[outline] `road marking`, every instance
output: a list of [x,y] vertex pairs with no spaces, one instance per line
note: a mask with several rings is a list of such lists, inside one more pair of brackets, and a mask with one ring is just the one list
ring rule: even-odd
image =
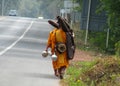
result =
[[19,38],[17,38],[19,39],[14,42],[9,46],[7,48],[0,52],[0,57],[2,55],[10,49],[20,41],[28,31],[31,27],[34,22],[32,21],[28,27],[25,31]]

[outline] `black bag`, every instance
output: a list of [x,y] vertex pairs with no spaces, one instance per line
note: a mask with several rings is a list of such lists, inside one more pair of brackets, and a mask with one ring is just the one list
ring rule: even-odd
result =
[[72,35],[70,34],[68,33],[70,32],[66,32],[66,43],[67,53],[67,57],[70,61],[71,60],[74,58],[75,48],[76,48],[74,43],[74,39]]

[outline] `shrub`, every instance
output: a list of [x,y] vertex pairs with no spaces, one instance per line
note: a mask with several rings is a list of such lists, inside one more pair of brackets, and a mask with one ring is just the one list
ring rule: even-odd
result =
[[119,57],[120,57],[120,41],[119,41],[115,44],[116,56]]

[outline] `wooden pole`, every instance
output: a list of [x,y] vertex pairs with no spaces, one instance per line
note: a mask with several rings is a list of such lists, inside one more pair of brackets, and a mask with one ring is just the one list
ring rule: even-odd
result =
[[90,16],[91,4],[91,0],[87,0],[89,1],[88,5],[88,9],[87,22],[86,29],[85,42],[85,46],[87,43],[88,36],[89,24],[90,20]]

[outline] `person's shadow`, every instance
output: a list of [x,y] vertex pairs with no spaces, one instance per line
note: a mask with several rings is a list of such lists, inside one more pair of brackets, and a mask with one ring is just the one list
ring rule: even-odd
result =
[[51,74],[38,73],[24,73],[22,74],[25,78],[26,77],[38,78],[42,78],[53,79],[57,79],[57,77],[55,75]]

